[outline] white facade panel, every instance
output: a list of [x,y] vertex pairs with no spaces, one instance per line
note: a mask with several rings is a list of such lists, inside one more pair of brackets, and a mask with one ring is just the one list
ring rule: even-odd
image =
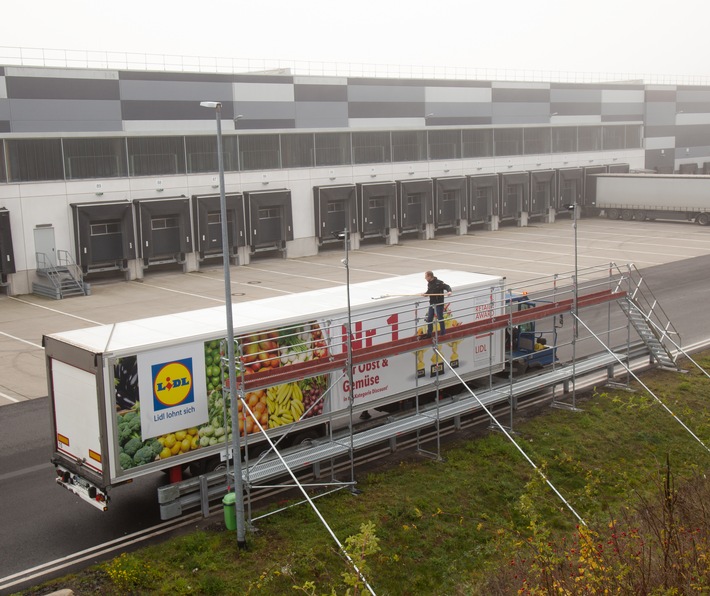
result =
[[612,90],[604,89],[602,92],[602,102],[609,103],[634,103],[643,104],[645,99],[645,92],[643,89],[633,90]]
[[492,89],[489,87],[425,87],[425,100],[427,103],[436,102],[490,102],[492,99]]
[[645,140],[645,149],[649,150],[675,148],[675,137],[646,137]]

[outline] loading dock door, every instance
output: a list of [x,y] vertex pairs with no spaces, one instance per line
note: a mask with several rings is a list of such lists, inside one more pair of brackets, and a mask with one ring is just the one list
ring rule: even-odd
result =
[[419,180],[397,181],[398,223],[400,231],[423,229],[426,224],[434,222],[433,190],[433,179],[419,179]]
[[528,210],[529,182],[529,174],[526,172],[516,172],[512,173],[500,173],[501,188],[500,195],[500,220],[520,219],[522,212]]
[[555,208],[558,215],[569,211],[568,206],[575,204],[581,204],[582,194],[583,172],[581,168],[564,168],[558,170],[558,202]]
[[284,249],[286,241],[293,240],[293,222],[291,198],[291,191],[284,189],[279,190],[259,191],[251,191],[245,192],[245,204],[249,226],[247,241],[252,253],[261,250]]
[[[221,206],[220,195],[215,194],[197,195],[192,196],[193,219],[195,224],[195,243],[200,259],[211,256],[223,254]],[[238,248],[246,245],[244,206],[244,199],[242,193],[230,193],[225,195],[229,249],[229,255],[235,255]]]
[[77,263],[86,274],[91,269],[115,269],[126,268],[128,259],[136,259],[135,228],[131,203],[127,201],[120,202],[76,203],[71,205],[73,218],[75,250]]
[[454,177],[438,178],[434,180],[435,196],[435,205],[436,223],[437,227],[452,227],[458,224],[461,219],[466,219],[468,211],[466,197],[466,180],[464,176]]
[[350,233],[357,231],[357,212],[356,189],[355,184],[343,185],[319,186],[313,188],[314,195],[315,234],[320,244],[324,242],[335,241],[333,234],[342,232],[346,230]]
[[170,197],[163,199],[139,199],[134,201],[139,239],[140,253],[146,266],[153,262],[183,262],[185,254],[193,250],[191,232],[192,228],[190,202],[187,197]]
[[499,182],[497,174],[468,175],[469,224],[476,223],[485,223],[493,216],[498,214],[499,192]]
[[530,201],[528,212],[529,217],[543,216],[547,213],[549,208],[554,203],[554,194],[556,187],[555,180],[555,170],[543,170],[539,171],[531,171],[531,178]]
[[2,277],[2,281],[5,281],[5,276],[16,272],[14,255],[10,222],[9,211],[4,208],[0,208],[0,274]]
[[357,184],[358,210],[360,215],[359,230],[363,235],[378,235],[386,236],[391,228],[396,228],[397,224],[396,209],[396,184],[392,182],[362,183]]

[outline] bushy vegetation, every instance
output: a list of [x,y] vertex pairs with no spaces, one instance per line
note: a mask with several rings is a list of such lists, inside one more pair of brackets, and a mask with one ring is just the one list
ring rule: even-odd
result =
[[[710,594],[710,484],[704,475],[710,465],[710,379],[690,367],[687,374],[656,370],[644,375],[644,381],[674,413],[670,414],[646,391],[609,390],[600,388],[577,401],[581,411],[549,409],[529,420],[516,422],[514,438],[539,469],[533,469],[503,434],[494,433],[445,445],[444,463],[403,452],[401,464],[359,476],[359,497],[343,491],[315,502],[363,575],[358,575],[309,508],[300,506],[259,521],[258,532],[248,535],[249,549],[238,550],[234,533],[226,532],[220,524],[132,553],[26,593],[41,594],[65,586],[80,594],[285,594],[361,594],[366,589],[363,576],[377,594],[417,595],[428,594]],[[710,368],[710,353],[697,358],[706,370]],[[549,488],[547,478],[567,501],[569,507]],[[677,420],[685,422],[697,437],[687,432]]]

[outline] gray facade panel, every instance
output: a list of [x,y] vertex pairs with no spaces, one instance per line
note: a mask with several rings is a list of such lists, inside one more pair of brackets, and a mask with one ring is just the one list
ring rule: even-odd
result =
[[425,101],[425,88],[422,86],[404,86],[400,87],[380,85],[359,85],[359,86],[348,86],[348,98],[350,102],[369,102],[376,103],[387,102],[408,103]]
[[597,116],[601,114],[602,105],[601,102],[591,102],[589,103],[552,103],[550,106],[550,114],[555,113],[558,115],[570,116],[571,115],[593,115]]
[[492,110],[490,103],[479,103],[435,102],[429,102],[426,106],[427,113],[433,113],[433,118],[454,116],[477,117],[490,117]]
[[10,120],[10,116],[11,112],[10,107],[10,101],[5,99],[0,99],[0,119],[6,120]]
[[677,92],[674,90],[647,90],[645,94],[646,102],[675,102],[676,100]]
[[53,120],[22,120],[14,119],[11,123],[13,133],[76,133],[109,132],[123,132],[123,123],[120,118],[114,121],[104,120],[99,121],[81,120],[70,121],[65,119]]
[[492,124],[492,117],[490,116],[469,117],[465,116],[460,116],[440,117],[435,116],[427,118],[428,123],[433,126],[464,126],[487,125]]
[[350,102],[348,106],[348,114],[350,118],[390,118],[425,117],[426,113],[426,108],[424,102],[414,103],[380,102]]
[[683,89],[677,91],[677,101],[682,102],[710,102],[710,90],[706,89],[702,90],[687,90]]
[[10,123],[9,121],[5,120],[0,120],[0,133],[7,133],[11,132]]
[[[43,122],[59,122],[63,120],[70,122],[84,122],[89,123],[99,121],[121,121],[121,114],[120,103],[116,101],[48,100],[26,100],[9,99],[13,125],[15,131],[15,121],[33,121],[39,124]],[[52,131],[56,130],[53,126]]]
[[492,124],[506,125],[511,124],[517,124],[521,125],[530,124],[540,124],[549,123],[549,115],[525,115],[503,114],[494,114],[491,121]]
[[668,125],[675,125],[676,110],[676,106],[674,102],[655,102],[646,104],[645,111],[645,126]]
[[234,105],[237,114],[242,114],[246,117],[239,121],[239,127],[242,128],[242,123],[246,120],[266,120],[271,119],[294,120],[296,117],[296,107],[294,102],[260,102],[238,101]]
[[232,81],[236,83],[247,83],[270,84],[293,84],[294,77],[289,75],[260,75],[238,74],[231,77]]
[[257,119],[251,120],[239,120],[239,130],[269,130],[288,129],[292,129],[296,127],[295,120],[293,119],[279,119],[263,120]]
[[233,101],[231,82],[192,82],[131,80],[129,81],[120,81],[120,91],[121,99],[125,101],[141,100],[156,101],[171,101],[180,100],[193,101],[199,104],[200,101],[220,101],[224,103]]
[[643,114],[630,115],[601,115],[601,122],[618,122],[639,121],[643,121]]
[[222,82],[230,83],[235,81],[235,75],[208,73],[169,72],[143,71],[119,71],[119,80],[154,81],[201,82],[199,83]]
[[296,126],[300,128],[314,128],[323,127],[328,128],[339,127],[348,128],[348,108],[346,103],[324,102],[298,102],[296,105]]
[[516,102],[535,103],[550,102],[550,89],[536,89],[514,88],[498,88],[494,87],[492,90],[492,98],[494,103]]
[[689,102],[681,101],[677,101],[677,111],[680,112],[701,114],[705,114],[710,113],[710,100],[704,102],[700,101]]
[[6,84],[8,97],[12,99],[45,99],[68,100],[118,100],[120,96],[118,81],[106,79],[60,78],[30,77],[22,77],[6,76]]
[[[198,101],[160,101],[138,100],[121,101],[121,112],[125,120],[203,120],[214,119],[214,111],[206,109],[200,106]],[[222,119],[230,119],[234,117],[231,103],[224,103],[222,110]]]
[[675,136],[677,130],[675,125],[648,125],[644,127],[644,133],[645,137],[649,138],[666,137],[671,137]]
[[294,84],[294,97],[297,102],[347,102],[348,96],[348,91],[346,85],[302,85]]
[[675,126],[676,148],[693,147],[699,147],[706,146],[710,137],[710,124],[706,125],[697,125]]

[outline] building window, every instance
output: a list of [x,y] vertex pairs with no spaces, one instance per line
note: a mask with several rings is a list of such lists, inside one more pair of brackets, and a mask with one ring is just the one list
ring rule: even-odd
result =
[[9,166],[9,181],[14,182],[64,180],[64,175],[61,154],[61,139],[27,139],[25,140],[7,140],[7,147]]
[[625,148],[630,149],[642,148],[642,129],[641,125],[625,125]]
[[185,158],[184,137],[136,137],[128,139],[128,154],[129,176],[172,175],[185,173]]
[[281,135],[282,167],[287,168],[312,167],[315,165],[314,154],[314,139],[313,134],[285,134]]
[[500,156],[523,155],[523,128],[503,128],[501,129],[495,129],[494,133],[495,151],[495,156]]
[[578,151],[596,151],[602,149],[602,130],[600,126],[578,127]]
[[316,166],[343,165],[351,165],[351,144],[350,133],[315,133],[315,150]]
[[240,160],[241,170],[260,170],[279,169],[281,166],[280,153],[280,140],[278,134],[268,134],[258,135],[240,135],[239,140]]
[[62,140],[64,159],[64,169],[67,180],[78,179],[107,178],[122,177],[127,176],[126,150],[126,140],[119,138],[97,138],[95,139],[66,139]]
[[602,135],[603,149],[606,150],[617,150],[625,148],[625,126],[604,126]]
[[482,129],[465,130],[462,132],[463,136],[463,158],[491,157],[494,155],[493,134],[493,129]]
[[7,182],[7,168],[6,164],[5,155],[4,143],[0,138],[0,182]]
[[394,162],[417,161],[425,161],[427,157],[426,131],[394,131],[391,133],[392,151],[392,158]]
[[577,151],[577,127],[552,127],[552,153],[573,152]]
[[[217,140],[215,136],[190,136],[185,138],[185,142],[187,165],[187,173],[196,173],[215,172],[219,171],[217,153]],[[236,134],[228,136],[223,136],[223,147],[222,147],[224,171],[238,171],[238,142]]]
[[352,132],[352,142],[353,164],[378,163],[387,163],[391,162],[391,158],[390,135],[389,131],[379,132]]
[[532,128],[524,129],[523,134],[524,148],[524,152],[526,155],[537,154],[546,154],[551,152],[551,135],[550,128],[546,127],[542,128]]
[[428,151],[429,159],[435,160],[444,159],[455,159],[461,157],[461,130],[433,130],[428,132]]
[[168,216],[166,217],[153,218],[151,221],[151,229],[154,230],[175,229],[179,227],[178,217],[172,216]]
[[90,234],[93,238],[93,236],[100,236],[122,234],[121,221],[112,221],[114,222],[92,223],[90,226]]

